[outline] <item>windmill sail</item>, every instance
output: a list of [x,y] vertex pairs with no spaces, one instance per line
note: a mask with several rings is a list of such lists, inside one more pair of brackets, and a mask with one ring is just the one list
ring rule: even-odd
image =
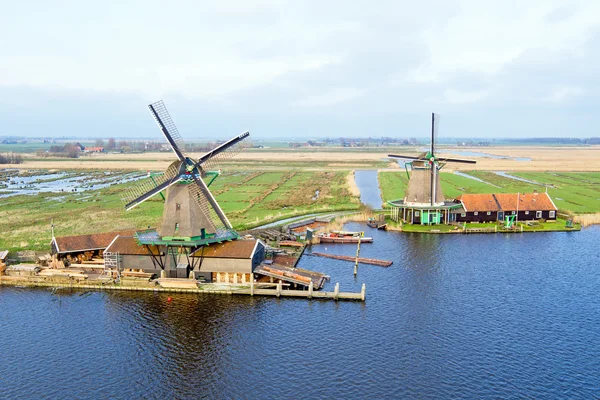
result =
[[211,221],[212,226],[217,234],[221,231],[225,230],[232,229],[231,224],[214,198],[207,186],[202,179],[194,176],[195,184],[190,184],[188,188],[193,198],[207,218]]
[[164,174],[149,177],[140,181],[125,193],[122,199],[126,204],[125,205],[126,210],[129,210],[145,201],[181,180],[181,177],[179,172],[180,166],[180,162],[175,162],[170,165]]
[[162,100],[148,106],[154,118],[174,152],[180,161],[184,161],[185,157],[183,152],[184,146],[183,140],[170,116],[167,109]]
[[241,142],[249,136],[249,132],[247,131],[235,137],[220,145],[211,151],[203,155],[199,160],[196,165],[201,166],[204,171],[217,169],[219,163],[230,159],[246,148],[248,144]]

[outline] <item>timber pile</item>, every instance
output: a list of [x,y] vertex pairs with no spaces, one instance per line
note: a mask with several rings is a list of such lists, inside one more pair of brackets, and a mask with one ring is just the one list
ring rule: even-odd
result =
[[48,268],[44,269],[38,273],[39,276],[52,277],[64,277],[84,280],[88,278],[88,274],[85,274],[83,270],[71,269],[52,269]]
[[[389,267],[394,263],[392,261],[375,259],[369,258],[362,258],[358,257],[358,262],[363,264],[378,265],[376,266]],[[328,258],[347,261],[356,262],[357,258],[355,257],[329,254],[325,253],[314,252],[308,255],[310,255]]]
[[121,274],[122,277],[141,278],[148,280],[149,280],[156,276],[156,274],[151,273],[147,273],[141,270],[134,270],[128,269],[130,270],[124,270]]
[[195,279],[175,278],[160,278],[156,280],[162,288],[186,289],[198,289],[197,281]]
[[281,246],[299,247],[303,247],[304,245],[304,244],[297,241],[283,240],[279,242],[280,247]]

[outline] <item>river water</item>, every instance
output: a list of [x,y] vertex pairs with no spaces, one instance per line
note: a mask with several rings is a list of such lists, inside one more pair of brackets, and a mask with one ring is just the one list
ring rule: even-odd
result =
[[378,174],[376,170],[355,170],[355,181],[360,191],[360,202],[374,209],[381,209],[383,205],[378,180]]
[[[597,398],[600,391],[600,294],[599,226],[581,232],[469,235],[424,235],[377,231],[355,222],[345,228],[364,231],[376,241],[361,246],[361,256],[393,260],[391,268],[360,265],[357,279],[352,276],[353,263],[308,256],[303,257],[299,266],[327,272],[342,289],[358,291],[363,282],[367,285],[367,303],[215,295],[172,295],[148,293],[89,293],[0,287],[0,322],[2,329],[0,360],[0,398],[336,398]],[[317,245],[313,250],[353,256],[355,245]]]

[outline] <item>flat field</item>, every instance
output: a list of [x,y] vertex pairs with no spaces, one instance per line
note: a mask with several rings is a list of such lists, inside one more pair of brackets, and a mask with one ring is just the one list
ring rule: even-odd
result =
[[[448,164],[446,168],[450,170],[518,171],[526,172],[547,171],[577,172],[588,171],[600,172],[600,146],[574,147],[537,147],[516,146],[512,147],[441,147],[438,156],[468,158],[476,160],[478,164]],[[422,151],[422,147],[386,147],[382,148],[315,148],[289,149],[285,148],[261,149],[247,149],[230,161],[223,164],[224,169],[233,170],[258,170],[307,169],[317,170],[326,168],[342,170],[357,169],[398,169],[398,164],[385,160],[388,154],[416,155]],[[170,152],[136,154],[95,154],[73,159],[40,158],[33,154],[24,154],[25,164],[10,167],[42,169],[98,169],[165,170],[174,159],[174,155]],[[197,158],[202,155],[198,153],[190,156]]]
[[[503,176],[491,171],[463,171],[463,173],[478,179],[484,182],[447,172],[441,172],[440,177],[444,194],[448,198],[455,198],[465,193],[503,193],[532,192],[536,190],[540,192],[547,191],[553,201],[560,210],[576,213],[593,213],[600,212],[600,172],[512,172]],[[404,197],[407,184],[407,179],[405,171],[379,171],[379,178],[383,200],[386,201],[398,199]],[[524,179],[531,182],[526,182],[515,179],[513,177]]]
[[[74,193],[43,193],[0,198],[0,249],[19,250],[47,250],[51,237],[51,224],[54,223],[56,236],[61,236],[102,232],[134,228],[139,229],[158,226],[164,203],[159,195],[126,212],[123,207],[122,196],[127,190],[130,184],[117,184],[107,188]],[[308,171],[256,172],[242,171],[221,174],[209,188],[236,229],[243,230],[280,219],[322,211],[354,210],[359,208],[358,196],[351,195],[347,183],[348,172],[341,171],[323,172]],[[71,176],[83,179],[88,174],[97,174],[97,171],[73,171]]]
[[[391,153],[413,155],[419,153],[420,147],[354,149],[332,148],[302,149],[275,148],[271,149],[249,149],[221,165],[224,172],[210,187],[236,229],[242,230],[290,217],[322,211],[355,210],[360,208],[356,190],[348,176],[356,169],[379,169],[379,184],[384,200],[402,198],[408,181],[405,170],[384,157]],[[476,159],[478,164],[448,164],[441,175],[444,193],[449,199],[464,193],[527,192],[547,190],[560,209],[577,213],[600,213],[600,146],[580,147],[521,147],[454,148],[443,147],[439,155]],[[162,199],[157,197],[126,213],[120,199],[129,184],[117,184],[106,188],[77,193],[42,193],[37,195],[0,198],[0,248],[46,250],[50,239],[50,223],[54,220],[57,235],[81,234],[158,225],[163,207]],[[89,174],[98,175],[108,171],[163,171],[175,159],[171,152],[138,154],[101,154],[72,159],[39,158],[34,154],[24,154],[26,163],[2,168],[16,168],[21,176],[28,176],[39,171],[68,173],[83,179]],[[535,182],[524,182],[494,173],[509,170],[511,175]],[[451,173],[458,170],[483,181],[478,181]],[[3,189],[0,175],[0,196]],[[4,174],[16,174],[14,170]]]

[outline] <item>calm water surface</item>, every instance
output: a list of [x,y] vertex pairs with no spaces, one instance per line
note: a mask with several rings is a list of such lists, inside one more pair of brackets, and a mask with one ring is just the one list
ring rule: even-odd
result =
[[[598,226],[578,233],[559,233],[476,235],[423,235],[380,232],[358,224],[350,224],[347,229],[366,230],[376,243],[361,245],[361,255],[394,260],[392,267],[360,266],[358,278],[354,280],[351,263],[305,256],[300,266],[323,271],[341,283],[341,289],[358,291],[363,282],[367,284],[367,303],[360,303],[213,295],[174,295],[171,303],[164,294],[58,292],[0,287],[0,322],[2,329],[0,360],[0,398],[453,398],[597,398],[600,393],[600,260],[597,244],[600,239]],[[354,245],[318,245],[313,250],[354,255]]]
[[383,201],[382,200],[378,180],[378,175],[376,170],[355,170],[355,181],[360,191],[360,202],[374,209],[381,209]]

